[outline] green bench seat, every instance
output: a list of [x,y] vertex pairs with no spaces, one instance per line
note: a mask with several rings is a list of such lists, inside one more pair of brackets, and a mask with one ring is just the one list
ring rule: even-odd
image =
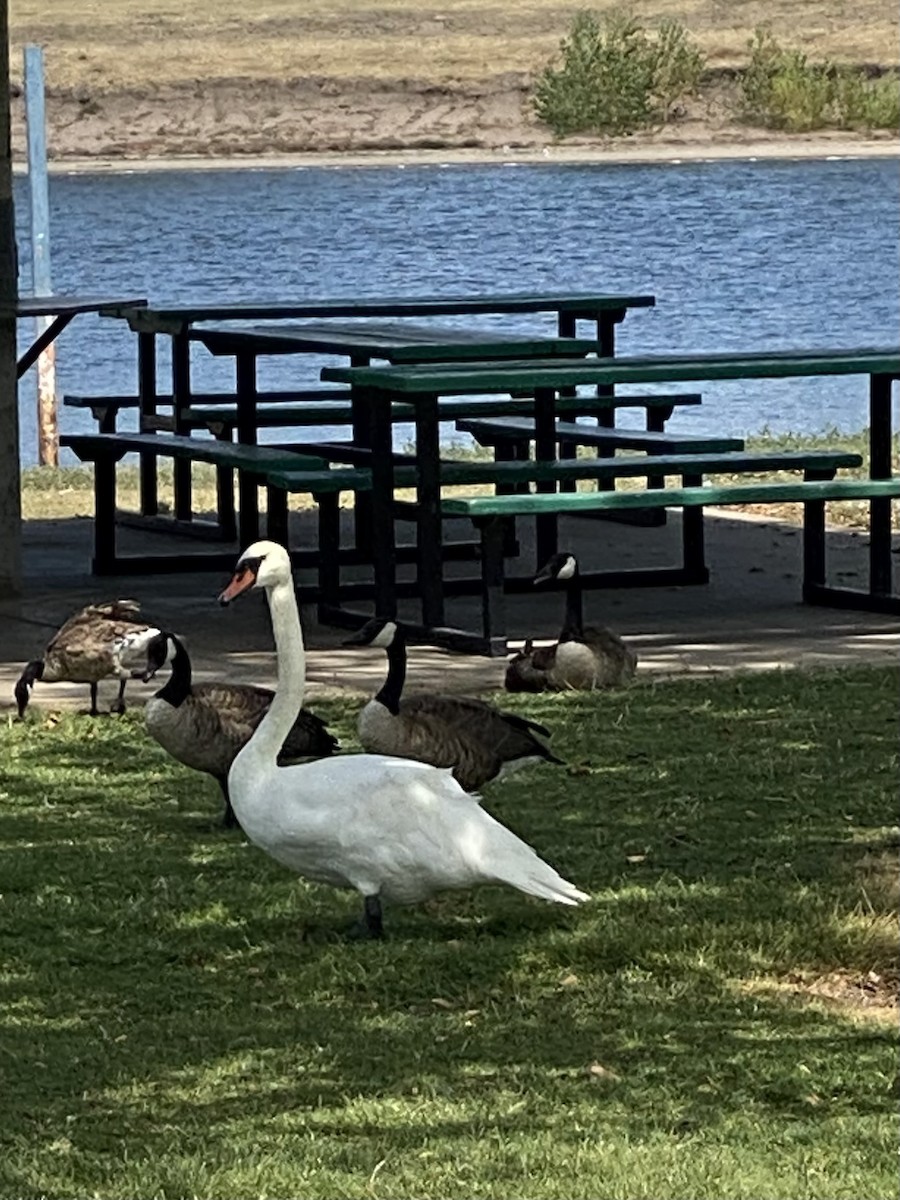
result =
[[900,598],[870,589],[866,592],[826,585],[825,534],[825,503],[832,500],[900,499],[900,477],[881,479],[808,479],[790,482],[758,482],[732,485],[544,494],[445,497],[442,503],[443,517],[469,517],[481,533],[483,643],[486,653],[501,654],[506,652],[504,548],[505,520],[524,515],[553,516],[602,511],[631,511],[652,508],[682,507],[686,520],[691,512],[700,512],[704,506],[799,503],[804,504],[802,597],[808,603],[846,605],[849,598],[855,607],[900,613]]
[[[567,421],[556,421],[556,442],[563,444],[590,446],[606,451],[619,447],[626,449],[643,449],[650,453],[711,453],[743,449],[744,441],[738,438],[670,434],[657,431],[605,427]],[[482,445],[497,447],[514,443],[524,447],[536,437],[535,420],[512,416],[483,421],[466,419],[457,421],[457,429],[471,435]]]
[[[342,423],[349,420],[349,389],[342,387],[314,387],[300,390],[263,392],[259,398],[267,407],[284,406],[289,410],[294,406],[310,411],[309,424],[323,423]],[[116,423],[120,412],[140,409],[140,397],[135,394],[95,395],[65,394],[62,405],[75,409],[90,410],[98,425],[99,432],[111,433],[116,431]],[[175,432],[174,398],[170,393],[154,396],[155,407],[170,410],[163,413],[145,414],[142,418],[142,431],[154,430]],[[193,393],[191,406],[229,406],[228,393]],[[182,428],[202,427],[205,422],[188,422]],[[232,400],[229,405],[236,412],[236,408]]]
[[[506,462],[502,463],[448,459],[442,460],[441,477],[445,486],[521,484],[621,478],[654,475],[702,478],[714,474],[741,474],[795,471],[832,475],[840,468],[859,468],[863,461],[860,455],[841,451],[742,452],[705,455],[635,455],[571,460]],[[303,489],[293,487],[293,479],[303,480],[305,476],[290,469],[274,468],[266,472],[267,483],[291,491]],[[399,487],[415,486],[415,469],[408,455],[396,455],[395,483]],[[336,461],[348,461],[365,452],[349,446],[321,444],[324,456]],[[310,448],[318,443],[304,444],[300,448]],[[445,508],[452,503],[452,497],[444,501]],[[343,452],[349,457],[345,460],[338,456]]]
[[[133,561],[116,553],[116,463],[127,453],[146,452],[191,462],[202,462],[214,465],[220,471],[219,482],[217,537],[232,542],[238,534],[234,511],[232,471],[238,470],[243,497],[247,488],[266,484],[268,495],[267,527],[271,537],[288,542],[287,493],[284,488],[268,486],[267,473],[290,470],[293,477],[293,491],[314,495],[327,542],[337,524],[339,495],[343,491],[368,491],[371,487],[371,474],[367,469],[348,468],[332,469],[324,459],[276,446],[243,445],[225,441],[175,435],[98,433],[87,435],[63,435],[59,442],[83,460],[93,462],[95,499],[93,571],[97,574],[123,573],[131,569],[170,570],[227,566],[234,556],[202,555],[135,556]],[[141,518],[141,527],[207,533],[208,529],[200,525],[187,529],[168,518],[155,521]],[[242,502],[239,540],[243,546],[257,539],[259,533],[253,506],[253,527],[246,520]],[[318,562],[318,555],[305,555],[309,562]]]
[[[648,410],[647,429],[641,430],[557,420],[555,424],[555,437],[558,455],[563,458],[576,458],[578,446],[594,447],[599,455],[613,454],[616,449],[643,450],[652,455],[686,453],[714,453],[743,450],[744,442],[737,438],[671,434],[663,431],[664,423],[654,420]],[[529,446],[536,437],[536,424],[533,418],[501,417],[491,420],[458,420],[457,428],[473,437],[480,444],[492,447],[497,461],[523,460],[529,458]],[[651,525],[665,524],[665,510],[644,510],[639,515],[617,511],[592,514],[614,520]],[[661,486],[662,480],[649,474],[650,486]],[[562,490],[573,490],[574,484],[564,485]],[[506,490],[521,491],[520,487],[513,486]]]
[[117,461],[128,453],[151,452],[161,456],[184,459],[259,473],[281,466],[303,468],[325,468],[324,460],[277,447],[248,445],[190,436],[134,433],[63,434],[60,440],[62,446],[69,448],[83,461],[95,461],[102,457]]
[[[271,403],[264,395],[256,407],[256,421],[259,428],[348,424],[353,416],[350,401],[336,402]],[[561,397],[556,404],[559,411],[588,415],[625,407],[642,408],[659,416],[664,422],[676,406],[699,405],[702,396],[692,393],[603,397]],[[461,419],[500,416],[527,416],[533,412],[533,399],[529,397],[500,397],[491,399],[447,398],[439,401],[440,420],[449,422]],[[206,427],[217,432],[231,431],[237,422],[237,407],[235,403],[218,400],[214,402],[193,403],[181,412],[182,422],[189,427]],[[392,404],[392,414],[396,421],[413,422],[415,414],[414,406],[400,402]]]
[[[444,486],[531,484],[600,479],[610,482],[618,478],[646,476],[649,471],[699,485],[705,475],[802,471],[807,478],[831,478],[840,468],[858,468],[863,463],[860,455],[839,451],[788,452],[778,453],[733,452],[714,455],[625,456],[546,462],[533,461],[502,463],[442,460],[441,475]],[[686,509],[682,527],[682,566],[667,573],[665,569],[605,572],[605,580],[620,584],[701,583],[708,580],[704,549],[702,508]],[[306,473],[273,469],[266,474],[268,485],[290,492],[306,489]],[[413,487],[417,474],[408,456],[396,455],[394,477],[396,487]],[[326,597],[320,597],[319,618],[326,624],[337,607],[338,581],[336,572]],[[334,448],[334,458],[339,462],[345,454],[349,461],[357,461],[364,452],[355,447]],[[444,516],[471,515],[452,511],[453,497],[444,498]],[[514,529],[506,528],[506,550],[514,543]],[[556,500],[555,495],[538,495],[539,502]],[[398,506],[396,516],[410,515]]]
[[[261,392],[256,406],[258,427],[341,425],[351,422],[352,410],[349,388],[322,387],[302,390]],[[660,393],[610,397],[560,397],[556,405],[560,412],[574,412],[586,415],[623,407],[641,408],[667,419],[675,407],[697,405],[702,397],[695,393]],[[195,393],[180,415],[182,428],[207,428],[230,432],[237,420],[237,404],[225,393]],[[489,399],[443,399],[440,403],[442,420],[499,416],[527,416],[534,410],[531,397],[501,397]],[[63,406],[91,411],[100,432],[114,433],[119,412],[139,409],[140,398],[135,394],[97,395],[65,394]],[[149,416],[145,427],[174,432],[174,417],[171,411]],[[412,405],[397,402],[392,408],[397,420],[413,421],[415,409]],[[171,393],[155,396],[156,407],[171,410],[175,402]]]

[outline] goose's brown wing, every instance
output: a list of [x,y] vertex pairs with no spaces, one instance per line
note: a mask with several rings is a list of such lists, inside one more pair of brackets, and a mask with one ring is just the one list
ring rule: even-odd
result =
[[[256,686],[220,682],[199,683],[192,687],[192,693],[217,713],[223,736],[235,745],[235,755],[249,739],[270,707],[274,694],[272,690]],[[306,709],[302,709],[285,740],[279,762],[309,757],[324,757],[334,752],[338,744],[321,719]]]
[[637,664],[637,655],[619,636],[607,628],[599,627],[591,627],[584,630],[583,639],[598,659],[605,661],[610,673],[618,673],[623,680],[634,675]]
[[434,696],[410,697],[402,702],[399,719],[408,730],[408,740],[413,756],[440,766],[453,767],[456,778],[466,790],[474,790],[498,775],[505,764],[527,757],[553,757],[547,749],[536,737],[530,723],[512,714],[507,714],[484,701],[474,698],[438,695]]
[[279,760],[285,762],[308,757],[321,758],[333,754],[338,748],[338,740],[329,732],[324,721],[313,713],[304,708],[300,712],[285,741]]
[[209,721],[217,727],[221,736],[234,744],[235,754],[250,738],[271,704],[274,693],[268,690],[245,685],[214,681],[194,684],[191,690],[195,705],[200,705],[210,714]]
[[146,627],[138,617],[139,605],[134,601],[112,601],[107,603],[87,605],[67,619],[50,641],[44,653],[44,678],[50,681],[54,679],[68,679],[74,682],[95,682],[111,674],[117,673],[116,644],[127,635]]

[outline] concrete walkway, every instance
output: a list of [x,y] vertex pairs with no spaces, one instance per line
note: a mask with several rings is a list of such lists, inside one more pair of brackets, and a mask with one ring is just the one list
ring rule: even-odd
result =
[[[707,554],[713,581],[706,587],[625,589],[586,593],[586,622],[608,625],[628,640],[640,654],[639,676],[898,662],[900,620],[890,616],[804,606],[799,602],[801,534],[793,525],[728,512],[707,519]],[[37,656],[63,620],[84,603],[116,597],[136,597],[151,623],[174,629],[186,639],[198,679],[224,678],[272,685],[276,675],[267,610],[262,597],[252,596],[224,611],[214,601],[226,578],[215,572],[95,579],[89,574],[91,520],[77,519],[25,523],[26,597],[0,603],[0,707],[11,708],[13,686],[25,662]],[[578,554],[585,568],[673,563],[678,560],[679,519],[671,515],[665,528],[637,528],[597,520],[569,519],[563,522],[560,545]],[[384,652],[342,648],[346,632],[316,625],[312,611],[303,612],[309,655],[308,672],[312,695],[324,688],[371,692],[384,674]],[[505,661],[457,655],[427,647],[411,647],[407,687],[477,693],[501,688]],[[562,595],[536,588],[534,593],[509,598],[511,637],[553,640],[562,621]],[[835,530],[829,536],[829,579],[864,586],[867,566],[867,535]],[[88,691],[84,685],[36,684],[32,703],[47,708],[85,705]],[[448,604],[448,624],[477,626],[478,600],[466,597]],[[148,535],[125,531],[121,540],[129,551],[148,543]],[[147,698],[157,685],[129,684],[131,703]],[[298,516],[292,538],[300,546],[309,517]],[[115,694],[115,682],[101,685],[101,705]],[[526,546],[521,569],[532,561]]]

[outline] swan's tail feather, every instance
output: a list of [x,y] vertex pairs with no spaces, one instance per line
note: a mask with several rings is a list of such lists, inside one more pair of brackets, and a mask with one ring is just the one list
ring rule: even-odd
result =
[[535,862],[529,865],[524,871],[512,873],[504,877],[503,881],[525,893],[547,901],[569,905],[576,905],[591,899],[589,895],[561,876],[548,864],[536,857]]

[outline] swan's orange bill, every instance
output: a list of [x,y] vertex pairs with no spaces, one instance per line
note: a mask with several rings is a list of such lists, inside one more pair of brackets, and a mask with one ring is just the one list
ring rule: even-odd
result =
[[220,594],[218,598],[220,604],[227,605],[231,601],[253,587],[256,581],[256,573],[247,566],[240,566],[225,589]]

